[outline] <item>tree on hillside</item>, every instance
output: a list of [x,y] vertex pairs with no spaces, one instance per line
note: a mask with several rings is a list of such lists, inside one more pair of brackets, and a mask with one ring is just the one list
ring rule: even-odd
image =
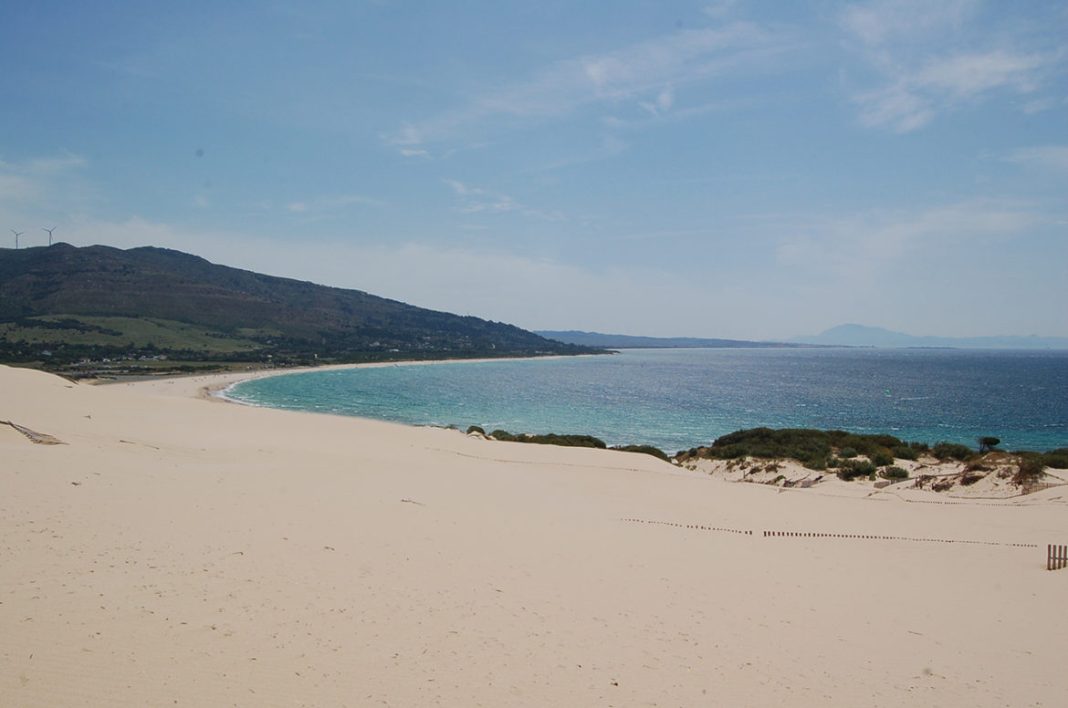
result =
[[984,436],[979,438],[978,439],[980,453],[988,452],[992,451],[1001,442],[998,437]]

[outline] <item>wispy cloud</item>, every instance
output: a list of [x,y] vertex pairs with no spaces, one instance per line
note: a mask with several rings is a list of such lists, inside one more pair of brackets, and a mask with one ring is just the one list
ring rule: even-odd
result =
[[970,30],[969,21],[978,10],[978,3],[971,0],[957,0],[934,3],[917,0],[876,0],[847,7],[840,15],[840,25],[856,43],[863,58],[881,77],[883,85],[856,92],[852,100],[859,106],[861,122],[870,127],[890,129],[902,133],[918,130],[940,115],[957,109],[963,105],[989,99],[1001,92],[1032,94],[1043,86],[1050,69],[1060,61],[1060,53],[1033,48],[1021,49],[1001,37],[997,46],[981,46],[993,40]]
[[0,202],[19,202],[30,199],[37,194],[37,186],[34,181],[22,175],[3,172],[3,163],[0,163]]
[[1009,161],[1021,164],[1034,165],[1053,170],[1068,172],[1068,146],[1062,145],[1046,145],[1018,149],[1009,154]]
[[776,251],[777,263],[792,269],[802,269],[814,277],[831,277],[849,283],[878,282],[877,273],[895,273],[902,262],[915,263],[915,259],[929,260],[936,250],[976,247],[986,239],[1012,238],[1049,218],[1030,205],[976,200],[932,207],[918,211],[877,211],[814,221],[797,229],[780,241]]
[[959,28],[976,9],[978,3],[974,0],[941,0],[937,2],[926,0],[876,0],[872,2],[851,4],[843,10],[840,18],[842,26],[868,46],[875,47],[903,40],[916,41],[929,35]]
[[284,206],[287,211],[297,214],[308,214],[335,211],[358,205],[380,207],[385,205],[383,201],[367,196],[356,194],[343,194],[341,195],[327,195],[311,198],[291,201]]
[[70,153],[61,155],[36,157],[17,162],[7,162],[0,159],[0,203],[32,211],[34,207],[46,206],[55,211],[57,205],[69,203],[70,197],[75,196],[79,190],[66,189],[65,194],[61,194],[60,185],[69,184],[72,178],[77,178],[80,171],[89,164],[84,157]]
[[536,71],[526,80],[483,92],[467,102],[463,107],[420,122],[407,123],[385,138],[386,143],[402,150],[425,149],[425,144],[448,138],[490,121],[512,121],[545,120],[569,114],[585,106],[629,102],[644,109],[662,113],[672,109],[678,88],[719,76],[779,55],[795,46],[794,41],[747,22],[734,22],[721,27],[685,30],[659,36],[606,53],[585,55],[552,63]]
[[564,220],[564,216],[558,212],[541,210],[529,207],[519,202],[509,195],[493,192],[452,179],[446,179],[445,182],[459,199],[460,203],[456,208],[460,213],[472,215],[477,214],[499,214],[511,212],[515,212],[523,215],[551,221],[559,221]]
[[1023,94],[1034,91],[1040,84],[1040,72],[1049,62],[1049,57],[1037,54],[1019,54],[1001,50],[984,53],[955,55],[933,60],[911,72],[897,72],[890,84],[882,88],[862,93],[854,98],[860,106],[862,122],[871,127],[887,127],[899,132],[909,132],[927,124],[938,114],[950,110],[967,101],[978,100],[995,91],[1003,89]]
[[33,158],[25,162],[25,171],[32,174],[43,175],[49,175],[60,174],[86,167],[88,163],[87,159],[82,156],[71,153],[67,153],[62,155],[56,156]]
[[735,8],[738,4],[738,0],[716,0],[703,8],[702,11],[706,16],[716,19],[720,19],[732,14]]

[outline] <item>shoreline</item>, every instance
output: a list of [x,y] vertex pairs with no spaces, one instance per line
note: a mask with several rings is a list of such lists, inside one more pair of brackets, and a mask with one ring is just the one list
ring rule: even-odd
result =
[[38,445],[7,425],[0,432],[0,704],[25,706],[262,705],[607,705],[736,703],[868,707],[925,702],[948,706],[1056,705],[1067,687],[1059,657],[1068,622],[1062,610],[1068,571],[1046,571],[1046,544],[1068,542],[1067,496],[1057,488],[1037,493],[1025,504],[943,503],[931,492],[873,497],[844,483],[794,494],[765,485],[728,483],[638,454],[485,441],[448,431],[356,418],[233,405],[208,405],[197,377],[101,386],[78,384],[41,372],[0,367],[0,417],[62,442]]
[[[917,487],[917,479],[922,476],[935,480],[944,480],[948,487],[937,492],[928,503],[999,503],[1026,504],[1037,489],[1023,490],[1001,483],[996,474],[990,474],[983,484],[958,483],[967,466],[963,461],[928,458],[920,460],[894,459],[892,465],[905,469],[910,476],[904,480],[861,479],[839,484],[833,469],[817,470],[803,466],[801,462],[790,457],[693,460],[681,463],[675,459],[686,451],[665,451],[674,469],[691,471],[721,481],[769,486],[780,491],[816,491],[813,482],[820,485],[819,493],[841,493],[879,498],[895,496],[911,502],[932,493]],[[495,358],[471,360],[418,360],[330,365],[322,367],[306,367],[285,371],[235,372],[178,378],[182,380],[196,379],[196,398],[258,409],[331,416],[396,425],[411,429],[433,429],[454,431],[469,437],[461,428],[424,423],[420,424],[342,413],[276,407],[244,401],[226,394],[229,389],[245,381],[286,375],[367,368],[489,362],[501,361]],[[1038,489],[1047,489],[1068,485],[1068,471],[1046,468],[1046,482]],[[172,384],[175,379],[126,382],[130,386],[153,388],[152,384]],[[523,357],[506,360],[539,360],[544,357]],[[506,442],[486,437],[492,443]],[[829,481],[832,489],[824,490]],[[577,449],[564,445],[561,449]],[[548,357],[559,360],[567,357]],[[618,450],[610,445],[607,450]]]
[[[229,395],[229,391],[236,385],[252,380],[295,374],[366,368],[387,368],[393,366],[414,366],[467,363],[474,364],[513,361],[563,360],[573,358],[569,356],[548,356],[442,360],[409,360],[397,362],[382,362],[330,365],[319,367],[304,367],[293,370],[228,373],[202,375],[202,378],[218,377],[218,382],[207,386],[207,394],[217,399],[241,405],[271,408],[270,404],[247,401]],[[689,445],[677,449],[650,441],[646,438],[618,441],[611,441],[604,437],[606,443],[612,446],[627,446],[648,445],[660,449],[670,457],[674,457],[694,448],[706,447],[712,444],[716,438],[692,441]],[[772,429],[777,430],[791,428],[824,431],[839,429],[853,432],[858,435],[882,435],[898,437],[899,433],[893,429],[881,431],[864,426],[857,428],[846,425],[835,428],[819,428],[803,425],[780,425]],[[520,429],[507,431],[514,434],[521,435],[554,433],[564,435],[591,435],[588,431],[580,427],[572,428],[566,426],[559,429],[532,430]],[[451,427],[443,424],[375,417],[345,412],[334,414],[376,420],[386,420],[416,427]],[[1033,448],[1022,447],[1002,448],[1015,454],[1043,454],[1067,447],[1067,444]],[[943,443],[946,438],[924,437],[915,438],[899,438],[902,443],[919,440],[930,446]],[[469,420],[461,422],[452,422],[452,427],[463,430],[470,426],[486,426],[481,420]],[[281,407],[280,410],[300,410],[308,412],[321,412],[311,409],[296,407]],[[748,428],[735,428],[720,435],[734,434]],[[975,439],[969,439],[962,444],[970,447]],[[586,358],[598,355],[575,355]]]

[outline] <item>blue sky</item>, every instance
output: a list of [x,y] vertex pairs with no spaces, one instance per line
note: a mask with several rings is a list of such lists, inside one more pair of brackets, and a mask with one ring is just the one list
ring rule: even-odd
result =
[[860,322],[922,334],[1068,334],[1068,3],[965,0],[837,2],[404,2],[374,2],[3,3],[0,10],[0,228],[24,231],[22,245],[43,245],[52,225],[57,239],[78,245],[158,245],[189,251],[228,265],[368,291],[424,306],[541,328],[649,334],[775,339],[816,332],[843,322]]

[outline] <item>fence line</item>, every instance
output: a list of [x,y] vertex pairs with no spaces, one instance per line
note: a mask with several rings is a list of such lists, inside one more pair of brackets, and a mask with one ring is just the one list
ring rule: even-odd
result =
[[[794,538],[864,540],[870,540],[982,545],[1021,548],[1039,548],[1038,544],[1024,543],[1006,543],[1002,542],[962,539],[949,539],[868,534],[763,530],[762,538]],[[619,520],[625,522],[664,526],[694,530],[752,536],[754,532],[749,530],[694,523],[684,523],[626,517]],[[1054,556],[1054,548],[1059,548],[1060,568],[1068,567],[1068,546],[1050,546],[1049,554],[1051,570]]]
[[766,538],[822,538],[868,540],[905,541],[909,542],[954,543],[1025,548],[1038,548],[1038,544],[1016,543],[1006,543],[991,541],[956,539],[947,539],[920,537],[912,537],[885,535],[812,532],[778,531],[765,530],[762,536]]
[[1062,569],[1068,566],[1068,546],[1062,545],[1055,545],[1051,544],[1047,546],[1047,570],[1051,570]]
[[706,531],[731,533],[741,535],[751,535],[754,533],[750,530],[746,530],[722,527],[718,527],[699,524],[686,524],[674,522],[641,519],[635,518],[621,518],[620,520],[626,522],[656,525],[660,525]]

